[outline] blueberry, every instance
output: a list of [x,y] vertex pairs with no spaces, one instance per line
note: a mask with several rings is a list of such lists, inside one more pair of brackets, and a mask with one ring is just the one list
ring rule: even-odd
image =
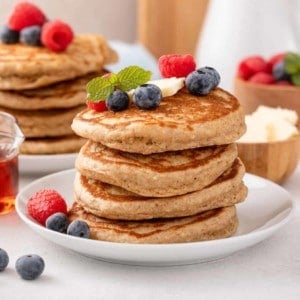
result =
[[39,26],[31,26],[24,28],[20,33],[20,41],[25,44],[33,46],[40,46],[41,44],[40,35],[41,37],[41,27]]
[[87,238],[89,238],[90,234],[90,230],[88,225],[85,221],[79,220],[73,220],[69,225],[67,229],[67,234],[78,237]]
[[283,60],[278,62],[273,66],[272,73],[272,74],[276,81],[285,80],[290,81],[290,75],[286,73],[285,68],[285,63]]
[[33,280],[37,278],[37,277],[41,275],[45,267],[45,264],[43,259],[38,255],[32,254],[28,254],[30,255],[25,255],[18,258],[15,264],[15,267],[17,272],[21,277],[22,278],[26,280]]
[[135,89],[133,96],[133,101],[137,107],[141,109],[145,109],[147,110],[156,108],[160,104],[162,97],[162,93],[159,87],[153,84],[144,84]]
[[200,70],[208,73],[213,77],[214,87],[212,88],[215,88],[220,84],[221,78],[219,73],[212,67],[211,67],[205,66],[207,67],[199,68],[198,71]]
[[19,42],[19,32],[14,30],[9,29],[7,26],[4,26],[0,31],[0,39],[3,43],[8,44],[14,44]]
[[68,225],[68,221],[67,217],[64,213],[58,212],[57,212],[48,217],[45,224],[48,229],[56,231],[62,233],[66,232]]
[[211,90],[215,88],[216,80],[215,76],[211,75],[211,71],[198,69],[198,70],[192,72],[187,76],[186,81],[186,86],[190,93],[196,95],[207,95]]
[[9,262],[9,258],[7,252],[4,250],[0,248],[0,272],[4,270],[7,266]]
[[108,98],[106,101],[106,105],[108,109],[115,112],[125,110],[127,107],[128,109],[129,101],[129,97],[127,93],[121,90],[115,90]]

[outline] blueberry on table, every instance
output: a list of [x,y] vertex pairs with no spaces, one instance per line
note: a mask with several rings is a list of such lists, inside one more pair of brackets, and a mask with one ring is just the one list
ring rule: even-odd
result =
[[57,212],[48,217],[45,224],[48,229],[62,233],[65,233],[67,229],[68,225],[68,221],[67,217],[64,213],[58,212]]
[[106,101],[106,105],[108,109],[115,112],[124,110],[128,108],[129,102],[129,97],[127,93],[121,90],[115,90],[108,98]]
[[0,31],[0,40],[5,44],[14,44],[19,42],[19,32],[14,30],[9,29],[7,26],[4,26]]
[[85,221],[79,220],[73,220],[69,225],[67,229],[67,234],[78,237],[85,238],[89,238],[90,234],[90,230],[88,225]]
[[135,105],[141,109],[145,109],[148,110],[156,108],[160,104],[162,97],[162,93],[159,87],[153,84],[144,84],[135,89],[133,96],[133,101]]
[[6,251],[5,250],[0,248],[0,272],[5,270],[5,269],[7,266],[9,262],[9,257]]
[[45,266],[44,260],[38,255],[34,254],[28,254],[30,255],[25,255],[18,258],[15,264],[15,267],[17,272],[20,276],[22,279],[29,280],[33,280],[40,276],[44,270]]
[[27,27],[20,31],[20,42],[21,42],[28,45],[35,46],[40,46],[41,44],[41,27],[39,26],[29,26],[31,27]]

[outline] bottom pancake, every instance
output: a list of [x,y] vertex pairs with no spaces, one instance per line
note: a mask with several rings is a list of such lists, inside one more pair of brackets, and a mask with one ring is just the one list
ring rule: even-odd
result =
[[87,222],[90,228],[92,239],[104,241],[124,243],[138,243],[151,244],[174,243],[194,242],[198,241],[211,240],[229,237],[236,232],[238,224],[238,220],[235,206],[231,206],[207,211],[193,216],[187,217],[168,219],[155,219],[147,221],[122,221],[100,218],[92,214],[85,211],[79,204],[75,202],[69,212],[68,216],[70,221],[77,219],[83,220]]
[[86,139],[79,137],[75,135],[68,135],[68,136],[48,138],[27,139],[21,144],[20,151],[21,154],[32,154],[34,155],[51,154],[77,153],[86,141]]

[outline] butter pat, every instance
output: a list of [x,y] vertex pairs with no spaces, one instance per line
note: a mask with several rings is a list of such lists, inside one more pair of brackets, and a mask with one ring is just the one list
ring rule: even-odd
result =
[[251,114],[252,115],[247,115],[245,119],[247,127],[246,133],[240,138],[239,142],[268,142],[284,140],[288,139],[294,136],[300,134],[296,126],[298,120],[298,116],[296,112],[292,110],[279,108],[273,108],[265,106],[259,106],[256,111]]
[[[159,87],[162,93],[162,96],[165,97],[171,96],[176,94],[179,90],[183,88],[185,84],[185,78],[181,77],[180,78],[172,77],[170,78],[165,78],[157,80],[148,81],[147,84],[153,84]],[[134,89],[127,92],[130,98],[131,99],[132,99],[134,91]]]

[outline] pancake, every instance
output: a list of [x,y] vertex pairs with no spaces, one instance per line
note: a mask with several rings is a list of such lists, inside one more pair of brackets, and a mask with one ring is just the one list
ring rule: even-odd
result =
[[80,148],[87,141],[83,138],[79,137],[75,135],[70,135],[61,137],[43,138],[38,138],[32,139],[28,138],[21,144],[20,149],[20,154],[32,154],[36,155],[47,154],[56,154],[75,153],[79,152]]
[[41,88],[19,91],[0,91],[0,106],[12,109],[27,110],[33,110],[57,108],[69,108],[84,104],[86,101],[86,85],[88,81],[97,76],[101,76],[106,73],[106,70],[98,73],[90,73],[82,77],[67,81],[65,81]]
[[191,94],[184,88],[173,96],[165,97],[157,108],[153,110],[141,110],[131,103],[129,108],[123,111],[115,113],[110,111],[98,112],[88,109],[84,110],[75,117],[72,126],[74,132],[81,136],[103,144],[108,147],[127,152],[147,154],[195,148],[206,146],[227,144],[232,143],[240,137],[245,131],[244,113],[237,99],[229,93],[219,88],[215,89],[205,96],[196,96]]
[[108,148],[98,143],[87,141],[80,151],[75,164],[78,171],[84,176],[121,187],[138,195],[154,197],[164,197],[184,194],[198,190],[210,184],[226,170],[230,167],[237,156],[237,148],[235,144],[216,146],[186,150],[145,155],[125,152]]
[[110,48],[106,40],[100,35],[85,34],[76,36],[73,41],[65,51],[57,53],[50,50],[45,47],[38,47],[28,46],[20,43],[16,44],[0,44],[0,90],[18,90],[31,89],[49,85],[53,83],[78,77],[93,72],[97,72],[102,70],[104,65],[118,61],[116,51]]
[[220,208],[204,212],[193,216],[180,218],[168,219],[157,219],[146,221],[120,221],[101,218],[87,212],[79,205],[75,201],[68,215],[70,221],[77,219],[81,219],[87,222],[90,228],[91,236],[92,239],[104,241],[126,243],[141,243],[154,244],[191,242],[224,238],[228,237],[234,234],[238,225],[238,221],[235,206]]
[[178,196],[163,198],[154,198],[144,197],[134,194],[116,186],[107,184],[87,178],[77,173],[74,183],[74,191],[78,203],[83,206],[86,211],[98,216],[112,219],[135,220],[139,220],[157,218],[167,218],[187,216],[192,215],[208,210],[220,207],[230,206],[243,201],[247,195],[247,189],[242,180],[245,170],[241,161],[237,159],[234,164],[209,186],[199,191]]
[[0,107],[0,111],[4,111],[13,115],[17,120],[23,132],[26,137],[49,137],[69,135],[73,134],[71,127],[72,120],[76,114],[86,107],[85,105],[81,105],[76,107],[67,109],[62,109],[40,110],[32,111],[14,110],[6,108]]

